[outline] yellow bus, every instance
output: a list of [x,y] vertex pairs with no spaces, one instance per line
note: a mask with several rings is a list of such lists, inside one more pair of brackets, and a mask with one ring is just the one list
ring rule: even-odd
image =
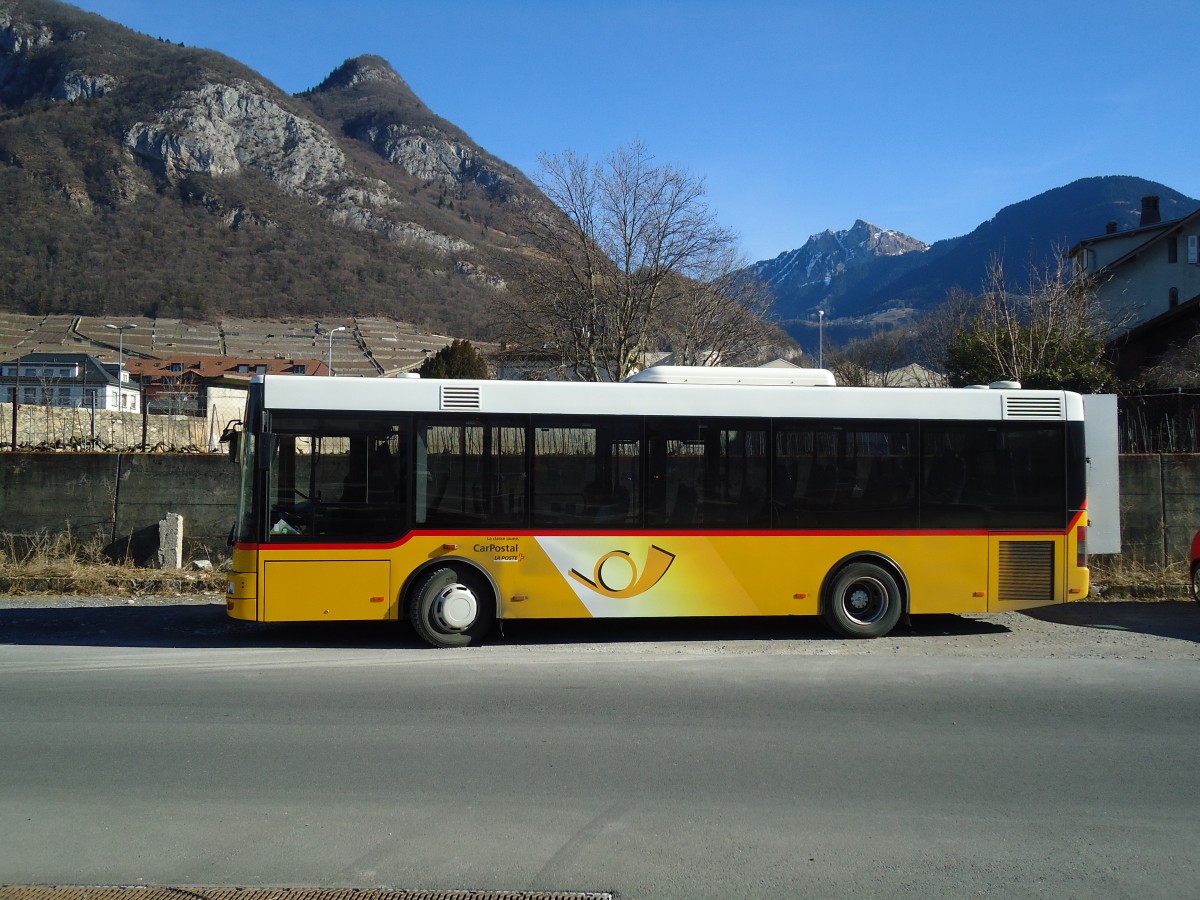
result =
[[885,389],[836,386],[824,370],[655,367],[617,384],[445,380],[255,377],[243,426],[233,437],[242,477],[227,607],[233,618],[255,621],[399,620],[435,646],[466,646],[483,640],[498,620],[628,617],[821,616],[833,630],[848,637],[880,637],[908,615],[1007,611],[1083,598],[1089,586],[1086,552],[1086,464],[1082,397],[1067,391],[1024,390],[1010,381],[974,389]]

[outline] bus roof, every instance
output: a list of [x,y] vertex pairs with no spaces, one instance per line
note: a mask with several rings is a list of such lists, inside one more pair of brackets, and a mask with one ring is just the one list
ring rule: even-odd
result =
[[281,375],[264,375],[254,381],[262,384],[265,408],[335,412],[447,412],[495,414],[715,416],[757,418],[1029,420],[1036,421],[1083,420],[1083,407],[1081,395],[1063,391],[992,388],[874,388],[741,383],[654,383],[644,379],[623,383],[600,383],[398,378],[303,378]]
[[690,366],[673,366],[664,365],[650,367],[624,379],[628,383],[727,385],[827,386],[836,386],[836,381],[832,372],[825,369],[802,368]]

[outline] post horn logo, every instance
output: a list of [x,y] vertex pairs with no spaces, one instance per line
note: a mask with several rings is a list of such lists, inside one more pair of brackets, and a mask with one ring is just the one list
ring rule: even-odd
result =
[[[615,550],[605,554],[595,564],[593,575],[590,579],[573,569],[568,573],[572,578],[605,597],[616,599],[623,599],[633,597],[643,593],[655,586],[663,577],[675,559],[675,555],[653,544],[648,552],[645,565],[640,574],[635,563],[628,552],[623,550]],[[615,588],[605,581],[603,571],[606,563],[615,559],[623,561],[629,567],[630,577],[627,585],[622,588]]]

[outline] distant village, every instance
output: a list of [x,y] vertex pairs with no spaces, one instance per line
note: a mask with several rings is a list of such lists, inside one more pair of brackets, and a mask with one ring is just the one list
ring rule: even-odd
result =
[[[241,417],[248,380],[259,373],[303,376],[386,377],[415,370],[453,339],[425,333],[380,318],[272,323],[261,320],[225,320],[218,324],[196,324],[173,320],[0,314],[0,402],[6,404],[9,417],[0,428],[5,439],[18,430],[13,400],[23,407],[160,416],[185,416],[204,421],[201,434],[219,435],[226,422]],[[18,444],[64,443],[62,436],[79,430],[72,423],[60,424],[36,438],[32,434],[34,412],[30,409],[29,441],[18,436]],[[108,445],[94,434],[90,417],[84,435],[64,442]]]

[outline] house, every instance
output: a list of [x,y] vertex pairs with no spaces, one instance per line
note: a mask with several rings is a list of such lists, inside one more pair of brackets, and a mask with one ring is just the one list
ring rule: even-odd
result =
[[256,375],[330,375],[329,365],[318,359],[254,359],[207,355],[176,355],[162,359],[138,359],[128,361],[129,372],[144,393],[147,413],[155,415],[184,416],[207,419],[205,423],[197,423],[207,436],[197,439],[211,450],[221,449],[220,438],[228,423],[243,418],[250,379]]
[[145,394],[147,411],[153,414],[177,414],[203,416],[207,414],[211,389],[219,384],[248,383],[250,377],[261,374],[329,375],[327,363],[317,359],[249,359],[220,356],[177,355],[162,359],[132,359],[126,365],[132,379],[140,385]]
[[107,364],[85,353],[34,352],[0,363],[0,402],[12,403],[15,399],[21,404],[33,406],[73,407],[132,412],[140,412],[140,389],[130,376],[129,370],[116,364]]
[[1152,364],[1171,345],[1185,342],[1200,329],[1200,209],[1180,219],[1161,221],[1158,196],[1143,197],[1139,227],[1120,232],[1112,221],[1105,234],[1081,241],[1068,252],[1078,271],[1094,278],[1099,304],[1111,321],[1123,323],[1122,332],[1110,345],[1120,377],[1126,378]]
[[947,378],[942,374],[934,371],[918,363],[914,362],[904,366],[879,373],[871,371],[866,373],[864,385],[868,386],[891,387],[947,387]]

